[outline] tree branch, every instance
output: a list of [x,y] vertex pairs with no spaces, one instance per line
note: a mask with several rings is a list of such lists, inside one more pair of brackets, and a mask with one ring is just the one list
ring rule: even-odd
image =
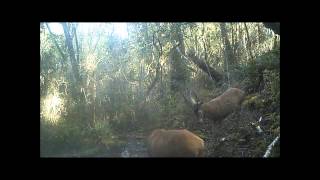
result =
[[155,42],[155,34],[153,34],[153,45],[158,52],[159,52],[157,65],[156,70],[156,75],[153,81],[149,87],[146,93],[146,96],[144,97],[148,97],[151,91],[155,86],[159,79],[160,63],[160,58],[162,55],[162,46],[160,41],[158,37],[157,40],[159,44],[160,48],[160,51]]
[[[51,30],[48,24],[49,23],[45,23],[47,27],[51,37],[52,37],[53,40],[55,45],[57,48],[62,57],[65,62],[67,61],[67,59],[65,55],[59,46],[58,43],[54,37],[54,35]],[[62,62],[62,63],[64,67],[64,62]]]

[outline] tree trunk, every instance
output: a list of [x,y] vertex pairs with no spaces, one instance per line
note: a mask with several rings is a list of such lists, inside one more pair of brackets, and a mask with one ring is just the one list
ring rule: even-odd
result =
[[247,36],[248,46],[248,50],[250,55],[251,61],[254,61],[254,59],[252,51],[251,41],[248,30],[246,23],[244,23],[245,29]]
[[77,53],[76,61],[79,65],[80,62],[79,58],[80,50],[78,41],[76,28],[74,25],[72,28],[75,38],[77,52],[76,55]]
[[170,85],[173,95],[174,93],[182,91],[185,86],[188,77],[188,73],[186,64],[181,57],[177,51],[175,43],[179,42],[178,46],[180,50],[183,54],[185,50],[183,36],[181,29],[180,24],[173,24],[172,27],[173,28],[172,43],[175,47],[171,49],[170,53],[169,54],[170,70],[170,74],[171,78]]
[[72,72],[73,70],[74,77],[77,83],[81,82],[81,80],[79,70],[79,64],[77,64],[77,61],[76,61],[74,49],[72,43],[72,39],[69,33],[68,27],[66,23],[62,23],[63,28],[66,40],[66,45],[67,45],[70,58],[72,67]]
[[143,64],[142,60],[140,60],[139,67],[139,77],[138,88],[139,86],[138,91],[138,98],[141,99],[142,97],[142,87],[143,79],[142,79],[144,75],[143,74]]
[[227,64],[233,66],[235,62],[235,58],[233,53],[232,48],[230,44],[230,41],[229,41],[226,28],[225,23],[220,23],[221,34],[225,47],[226,59],[226,63],[229,63]]
[[80,90],[83,88],[82,83],[82,78],[80,77],[79,68],[79,62],[77,62],[72,42],[72,38],[70,35],[69,28],[66,23],[62,23],[63,28],[66,40],[66,43],[70,58],[73,77],[73,85],[71,85],[72,90],[72,95],[74,100],[79,102],[79,112],[81,112],[79,115],[80,121],[82,121],[86,123],[90,126],[90,112],[88,112],[88,109],[85,98],[85,94]]
[[262,34],[260,26],[260,24],[257,24],[258,40],[258,44],[262,43],[262,37],[261,39]]
[[235,51],[235,36],[233,24],[231,22],[231,37],[232,51],[234,55],[236,54]]

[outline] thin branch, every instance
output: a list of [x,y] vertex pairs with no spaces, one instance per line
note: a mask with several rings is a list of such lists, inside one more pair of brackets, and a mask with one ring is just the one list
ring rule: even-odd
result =
[[99,33],[98,39],[93,49],[92,48],[92,53],[94,53],[99,42],[101,38],[101,34]]
[[159,49],[156,44],[155,41],[155,34],[154,32],[152,42],[153,46],[158,52],[159,54],[158,55],[157,62],[156,73],[155,77],[150,85],[147,90],[146,94],[144,98],[140,104],[140,107],[143,106],[146,100],[157,83],[159,81],[160,77],[160,70],[161,68],[160,59],[162,55],[162,45],[159,39],[160,38],[157,38],[158,44],[159,42],[160,50]]
[[[59,46],[58,43],[54,37],[54,35],[51,30],[48,24],[49,23],[45,23],[47,27],[51,37],[52,37],[53,40],[55,45],[56,46],[64,61],[65,61],[66,63],[67,59],[63,52]],[[64,63],[65,62],[62,63],[63,65]]]
[[138,83],[130,81],[129,81],[124,72],[120,69],[121,74],[122,74],[127,82],[133,85],[136,85]]
[[149,87],[146,93],[146,98],[148,97],[151,91],[155,86],[159,79],[160,67],[160,59],[162,55],[162,46],[158,37],[157,39],[160,47],[160,51],[156,44],[154,38],[155,40],[155,34],[153,34],[153,45],[155,48],[159,53],[157,61],[158,61],[157,64],[156,71],[156,75],[153,81]]

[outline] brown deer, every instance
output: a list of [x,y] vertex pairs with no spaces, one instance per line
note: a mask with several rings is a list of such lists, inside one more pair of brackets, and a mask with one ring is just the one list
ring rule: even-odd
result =
[[177,130],[155,129],[147,139],[149,156],[154,157],[204,157],[204,142],[201,138],[189,131],[185,129]]
[[241,104],[244,99],[245,95],[245,92],[240,89],[236,88],[230,88],[227,90],[221,95],[213,99],[208,102],[204,103],[200,101],[195,92],[193,92],[195,98],[192,97],[190,91],[190,100],[184,95],[185,100],[190,104],[191,104],[193,108],[196,115],[200,122],[203,122],[203,119],[206,118],[215,121],[221,120],[233,112],[239,109],[240,109]]

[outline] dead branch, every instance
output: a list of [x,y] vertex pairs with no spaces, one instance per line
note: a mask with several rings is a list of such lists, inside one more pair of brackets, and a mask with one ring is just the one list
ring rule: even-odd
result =
[[270,156],[271,152],[272,149],[279,139],[280,137],[280,135],[278,135],[268,147],[266,152],[265,153],[263,157],[266,158]]

